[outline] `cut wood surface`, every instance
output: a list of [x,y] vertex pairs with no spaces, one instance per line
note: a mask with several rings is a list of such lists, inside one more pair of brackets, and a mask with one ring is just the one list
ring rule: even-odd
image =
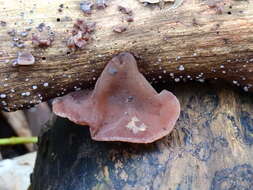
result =
[[43,190],[47,189],[54,190],[128,190],[196,190],[253,190],[253,184],[253,107],[251,95],[226,88],[226,86],[217,87],[217,85],[200,84],[187,85],[178,85],[173,93],[180,99],[182,110],[179,120],[171,134],[154,143],[145,145],[113,142],[98,142],[91,140],[88,127],[75,125],[66,119],[59,118],[44,132],[39,141],[39,149],[34,172],[32,176],[32,190]]
[[[61,1],[39,0],[0,0],[0,24],[0,108],[11,111],[24,108],[63,94],[81,87],[83,88],[92,87],[107,62],[115,55],[124,51],[128,51],[137,55],[140,69],[149,80],[154,82],[170,80],[174,81],[195,80],[203,81],[207,79],[224,79],[249,91],[252,83],[253,57],[253,4],[251,0],[245,1],[226,0],[222,1],[183,0],[182,4],[177,0],[171,3],[149,5],[145,6],[137,0],[129,0],[125,1],[115,0],[109,1],[108,7],[102,10],[93,10],[91,15],[85,15],[80,9],[80,1],[68,0]],[[91,40],[85,49],[72,52],[66,47],[66,41],[71,35],[71,30],[77,17],[89,21],[96,22],[96,28]],[[55,36],[52,45],[45,49],[32,47],[32,33],[37,34],[40,23],[51,27],[46,29],[53,32]],[[13,67],[12,62],[20,51],[29,51],[35,56],[35,65]],[[119,12],[117,8],[118,4],[132,9],[134,21],[128,24],[124,19],[125,15]],[[127,30],[121,34],[113,32],[113,27],[127,24]],[[25,48],[12,47],[15,41],[17,46],[23,46],[16,41],[24,41]],[[28,36],[21,38],[19,34],[29,28]],[[178,7],[173,10],[173,3],[179,3]],[[13,37],[12,28],[16,31],[17,35]]]

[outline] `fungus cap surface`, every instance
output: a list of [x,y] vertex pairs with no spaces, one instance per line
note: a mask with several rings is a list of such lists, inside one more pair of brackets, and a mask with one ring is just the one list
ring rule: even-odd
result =
[[94,91],[85,91],[74,92],[60,98],[55,99],[53,103],[53,111],[61,117],[65,117],[78,124],[83,125],[89,125],[92,139],[100,141],[122,141],[136,143],[151,143],[169,134],[172,130],[179,116],[180,110],[180,105],[178,100],[171,92],[164,90],[158,94],[155,90],[138,70],[135,58],[129,53],[121,53],[113,58],[107,65],[96,83]]

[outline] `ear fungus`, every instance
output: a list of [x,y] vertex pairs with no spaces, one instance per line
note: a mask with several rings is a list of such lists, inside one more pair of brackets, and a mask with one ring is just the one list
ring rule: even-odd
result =
[[55,99],[53,103],[53,111],[58,115],[66,118],[78,124],[85,125],[89,125],[92,139],[100,141],[120,141],[136,143],[151,143],[169,134],[172,130],[180,114],[180,105],[178,100],[171,92],[164,90],[158,94],[155,90],[138,70],[135,58],[129,53],[121,53],[113,58],[104,69],[95,86],[94,91],[84,91],[74,92],[60,98]]

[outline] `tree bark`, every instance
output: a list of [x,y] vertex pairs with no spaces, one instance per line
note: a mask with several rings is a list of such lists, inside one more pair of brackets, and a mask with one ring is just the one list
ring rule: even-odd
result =
[[[242,87],[247,91],[251,89],[253,64],[253,18],[253,4],[251,0],[245,1],[225,0],[219,3],[214,3],[217,1],[186,0],[178,7],[174,9],[169,9],[173,4],[167,3],[161,7],[157,5],[151,5],[145,6],[136,0],[121,1],[117,0],[110,1],[108,7],[103,10],[93,10],[91,15],[84,15],[79,7],[79,3],[73,0],[57,1],[45,1],[33,0],[21,1],[11,0],[7,1],[1,0],[0,7],[0,19],[8,24],[0,26],[0,91],[2,95],[0,107],[8,111],[30,107],[34,104],[62,95],[79,87],[84,88],[92,87],[107,62],[115,55],[124,51],[132,52],[137,56],[140,69],[151,82],[194,80],[219,79],[225,80]],[[95,32],[92,36],[93,40],[89,43],[85,49],[72,52],[66,47],[66,40],[70,37],[73,24],[77,18],[92,21],[97,23]],[[37,26],[41,23],[45,23],[55,34],[55,38],[51,47],[45,49],[34,48],[31,42],[31,33],[38,33]],[[11,61],[16,58],[19,51],[31,51],[36,60],[35,65],[12,67]],[[6,33],[14,28],[18,33],[23,31],[30,26],[32,30],[27,37],[22,38],[26,46],[23,50],[12,46],[14,37]],[[124,15],[117,10],[117,5],[121,4],[132,9],[134,14],[134,23],[125,23]],[[111,28],[122,24],[127,26],[127,30],[120,34],[114,33]]]
[[98,142],[91,140],[88,128],[84,126],[78,126],[65,119],[60,118],[43,133],[39,141],[39,149],[35,167],[32,177],[31,190],[43,190],[47,189],[54,190],[148,190],[186,190],[190,189],[199,190],[252,189],[253,185],[253,134],[252,130],[253,122],[253,102],[251,96],[236,90],[229,89],[224,86],[201,84],[178,85],[174,92],[179,98],[182,109],[180,118],[175,128],[170,135],[154,143],[145,145],[113,142]]

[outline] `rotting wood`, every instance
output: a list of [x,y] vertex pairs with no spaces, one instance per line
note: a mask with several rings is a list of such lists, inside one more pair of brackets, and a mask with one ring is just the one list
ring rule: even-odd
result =
[[66,119],[60,118],[44,132],[39,141],[39,149],[34,171],[32,177],[32,190],[58,189],[65,190],[71,189],[80,190],[86,189],[95,190],[175,190],[183,190],[190,189],[199,190],[252,189],[253,185],[253,145],[253,134],[252,130],[253,122],[253,101],[250,95],[222,86],[203,84],[179,84],[173,93],[180,99],[182,109],[180,117],[172,133],[166,137],[154,143],[145,145],[139,144],[108,142],[99,142],[91,140],[88,128],[84,126],[77,126]]
[[[204,79],[224,79],[249,91],[252,83],[253,59],[253,4],[248,1],[242,1],[224,0],[222,5],[212,6],[207,1],[195,0],[184,0],[181,6],[171,10],[172,3],[166,3],[162,8],[158,5],[145,6],[136,0],[121,1],[117,0],[111,0],[107,8],[103,10],[94,10],[90,16],[84,15],[79,6],[80,1],[67,0],[63,1],[30,1],[0,0],[0,20],[7,23],[0,26],[0,96],[0,107],[5,110],[10,111],[29,107],[42,101],[65,94],[70,91],[80,88],[92,87],[104,66],[114,55],[124,51],[128,51],[138,55],[140,69],[151,82],[194,80],[204,81]],[[97,22],[96,30],[93,36],[93,40],[89,44],[86,49],[70,52],[66,46],[66,41],[70,35],[70,31],[76,18]],[[19,33],[30,27],[32,28],[27,37],[20,37],[25,43],[24,50],[32,52],[36,60],[35,65],[12,67],[12,62],[22,49],[10,46],[15,39],[6,33],[14,29]],[[41,23],[45,23],[55,34],[52,46],[45,49],[33,47],[31,34],[38,32],[36,28]],[[123,5],[133,10],[134,22],[128,24],[127,32],[116,34],[111,29],[125,22],[117,8],[118,5]]]

